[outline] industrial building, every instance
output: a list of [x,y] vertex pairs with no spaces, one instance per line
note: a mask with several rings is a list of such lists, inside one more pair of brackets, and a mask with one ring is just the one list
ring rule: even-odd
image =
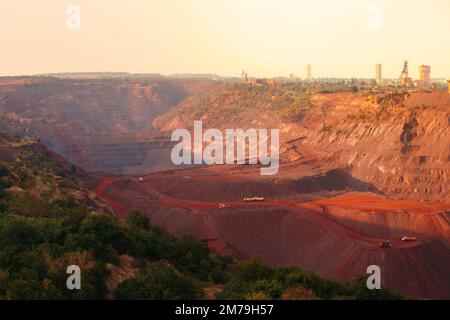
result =
[[[375,81],[376,85],[371,90],[378,92],[381,90],[385,92],[385,91],[401,89],[413,90],[432,91],[436,90],[442,85],[437,82],[433,82],[431,78],[431,66],[422,64],[418,66],[418,72],[419,76],[418,79],[412,79],[409,74],[409,64],[406,59],[403,64],[403,68],[398,79],[387,80],[383,79],[383,75],[382,64],[375,64]],[[449,94],[450,92],[450,82],[449,84]],[[446,81],[448,82],[450,81],[450,79]]]
[[429,86],[431,83],[431,76],[430,78],[431,70],[431,66],[421,65],[419,67],[419,79],[422,86]]
[[307,80],[312,80],[312,68],[310,64],[308,64],[307,67]]
[[400,76],[400,82],[405,85],[411,85],[413,81],[412,80],[409,76],[408,71],[408,61],[404,61],[404,64],[402,72]]
[[382,75],[382,65],[380,64],[376,64],[376,83],[379,84],[383,82]]

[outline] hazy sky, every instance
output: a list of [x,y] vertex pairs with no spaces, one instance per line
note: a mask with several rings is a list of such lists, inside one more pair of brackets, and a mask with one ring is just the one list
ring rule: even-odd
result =
[[[304,78],[307,64],[311,64],[315,77],[374,77],[375,63],[382,63],[384,77],[399,77],[403,59],[409,59],[412,77],[416,77],[418,64],[432,65],[432,77],[450,77],[450,0],[209,0],[71,0],[0,0],[0,75],[12,75],[54,72],[109,71],[143,72],[168,74],[175,73],[213,73],[238,76],[243,68],[252,76],[286,76],[291,73]],[[67,21],[73,28],[76,14],[65,12],[73,3],[81,9],[80,30],[68,30]]]

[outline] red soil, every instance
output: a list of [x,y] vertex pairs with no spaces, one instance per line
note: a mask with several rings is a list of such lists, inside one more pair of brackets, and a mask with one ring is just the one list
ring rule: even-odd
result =
[[[172,174],[162,173],[146,176],[144,182],[126,178],[120,179],[104,178],[95,191],[123,216],[128,208],[135,207],[146,213],[153,223],[176,235],[192,234],[201,239],[207,239],[210,247],[220,253],[240,259],[255,255],[262,257],[268,264],[277,265],[294,264],[317,272],[323,276],[335,278],[351,278],[364,273],[368,265],[377,263],[383,270],[382,285],[396,291],[421,298],[450,298],[450,292],[450,215],[450,204],[445,202],[393,200],[367,193],[348,193],[336,197],[306,201],[297,199],[267,199],[262,202],[243,202],[239,197],[232,200],[216,201],[220,191],[218,185],[219,177],[204,179],[193,175],[200,170],[181,171]],[[162,180],[170,176],[171,186],[189,191],[200,180],[206,193],[211,182],[216,187],[206,194],[214,201],[177,198],[174,191],[169,194],[160,190]],[[416,235],[419,240],[412,242],[401,242],[401,235]],[[378,248],[381,240],[390,240],[393,246],[389,249]],[[230,187],[223,183],[221,192],[226,192]],[[241,176],[241,183],[252,178]],[[219,203],[224,203],[226,208],[219,208]],[[181,198],[186,193],[179,193]]]
[[416,201],[418,200],[396,200],[386,199],[382,197],[373,195],[364,195],[355,193],[357,194],[348,194],[334,198],[318,200],[314,202],[321,205],[338,207],[351,210],[384,212],[389,211],[404,210],[410,213],[421,214],[434,213],[446,210],[450,210],[450,203],[446,202]]
[[108,188],[112,186],[118,182],[120,180],[107,177],[104,177],[100,183],[95,187],[94,192],[102,199],[109,204],[112,208],[116,210],[120,218],[124,218],[126,215],[128,208],[119,201],[113,199],[107,195],[107,192]]

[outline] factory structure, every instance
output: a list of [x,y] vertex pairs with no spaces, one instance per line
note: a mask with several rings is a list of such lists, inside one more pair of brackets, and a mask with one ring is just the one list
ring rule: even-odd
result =
[[329,83],[333,88],[329,90],[341,90],[350,89],[354,92],[391,92],[406,91],[408,92],[441,90],[447,83],[449,95],[450,93],[450,80],[436,79],[432,82],[431,75],[431,66],[423,64],[418,66],[418,78],[414,79],[410,76],[410,63],[405,59],[399,77],[394,79],[389,79],[383,78],[383,64],[377,63],[374,71],[375,79],[361,79],[353,78],[349,79],[335,78],[313,78],[312,73],[312,68],[311,64],[306,65],[306,77],[302,79],[293,73],[286,77],[260,78],[249,77],[246,71],[242,70],[240,77],[240,82],[249,84],[256,87],[276,86],[280,86],[286,83],[302,83],[306,86],[311,85],[317,86],[320,83]]
[[312,80],[312,68],[310,64],[308,64],[307,67],[307,80]]
[[377,86],[384,88],[392,87],[397,88],[402,88],[413,89],[415,88],[424,90],[433,89],[436,87],[436,84],[432,82],[431,77],[431,66],[427,65],[419,65],[418,68],[419,79],[415,80],[412,79],[409,74],[409,63],[405,59],[399,78],[387,81],[382,78],[382,64],[375,64],[375,81]]
[[376,64],[376,82],[377,84],[381,84],[383,82],[382,73],[382,65],[380,64]]
[[404,61],[403,69],[400,76],[400,83],[404,85],[411,85],[413,82],[411,78],[409,77],[408,70],[408,61]]
[[423,86],[430,86],[431,84],[431,76],[430,78],[431,70],[431,66],[421,65],[419,67],[419,80]]

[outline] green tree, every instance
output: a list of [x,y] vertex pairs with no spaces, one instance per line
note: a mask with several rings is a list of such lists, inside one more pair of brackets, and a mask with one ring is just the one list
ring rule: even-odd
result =
[[116,299],[151,300],[165,300],[198,299],[203,297],[203,293],[201,289],[193,280],[175,272],[171,267],[166,266],[162,263],[152,263],[140,273],[137,277],[126,280],[120,284],[117,288],[115,295]]
[[134,209],[130,209],[132,210],[129,210],[127,216],[126,221],[129,225],[133,226],[147,230],[149,230],[150,226],[150,222],[148,217],[138,210]]

